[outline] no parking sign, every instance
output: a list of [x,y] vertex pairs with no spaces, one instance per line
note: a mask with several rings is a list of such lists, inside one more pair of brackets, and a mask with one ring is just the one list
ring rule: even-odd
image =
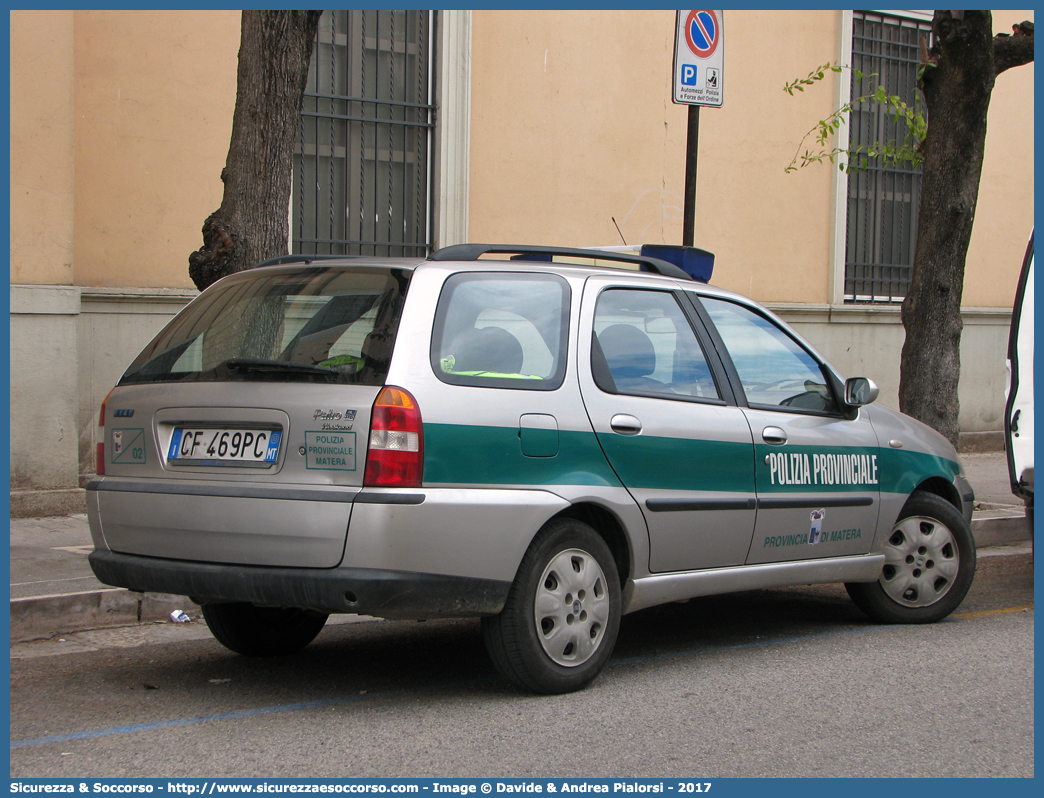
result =
[[723,10],[690,10],[677,12],[673,101],[678,104],[700,105],[721,107],[723,99]]

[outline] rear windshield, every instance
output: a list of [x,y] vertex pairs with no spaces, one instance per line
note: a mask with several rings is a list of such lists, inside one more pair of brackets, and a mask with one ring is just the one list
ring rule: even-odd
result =
[[310,381],[373,385],[384,384],[410,274],[406,269],[312,267],[244,272],[226,278],[188,305],[142,352],[122,377],[120,384],[181,381]]

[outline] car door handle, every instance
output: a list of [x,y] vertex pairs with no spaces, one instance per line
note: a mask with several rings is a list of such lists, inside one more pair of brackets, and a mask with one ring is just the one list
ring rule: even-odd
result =
[[781,445],[787,443],[787,436],[782,428],[770,426],[763,429],[762,435],[765,442],[774,445]]
[[622,435],[636,435],[640,433],[642,429],[642,425],[639,419],[633,416],[625,414],[618,414],[611,417],[610,426],[613,431]]

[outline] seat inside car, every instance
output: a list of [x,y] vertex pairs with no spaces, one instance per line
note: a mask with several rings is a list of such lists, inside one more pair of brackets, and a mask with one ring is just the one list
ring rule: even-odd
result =
[[507,374],[516,374],[521,373],[524,357],[522,347],[517,338],[505,329],[493,325],[481,328],[475,328],[465,332],[460,343],[456,348],[454,368],[455,372],[483,372]]
[[608,326],[597,336],[599,344],[617,388],[624,390],[630,389],[637,390],[662,391],[665,386],[650,376],[656,370],[656,356],[652,341],[644,331],[633,325],[619,323]]

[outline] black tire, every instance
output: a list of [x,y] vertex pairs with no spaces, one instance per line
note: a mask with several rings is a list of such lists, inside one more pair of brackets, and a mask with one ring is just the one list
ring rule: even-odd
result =
[[556,519],[545,525],[533,541],[522,560],[501,614],[481,619],[486,648],[498,671],[516,686],[538,693],[559,694],[580,690],[597,676],[612,652],[618,634],[621,609],[621,591],[617,568],[608,546],[590,526],[572,519]]
[[846,588],[854,603],[875,621],[886,623],[931,623],[945,618],[961,603],[971,586],[976,566],[976,551],[971,529],[964,517],[953,505],[938,496],[916,490],[906,502],[884,547],[886,561],[879,579],[871,583],[847,583]]
[[326,622],[328,615],[295,608],[260,607],[247,603],[203,604],[202,613],[213,636],[228,649],[245,656],[266,657],[292,654],[307,646],[318,634]]

